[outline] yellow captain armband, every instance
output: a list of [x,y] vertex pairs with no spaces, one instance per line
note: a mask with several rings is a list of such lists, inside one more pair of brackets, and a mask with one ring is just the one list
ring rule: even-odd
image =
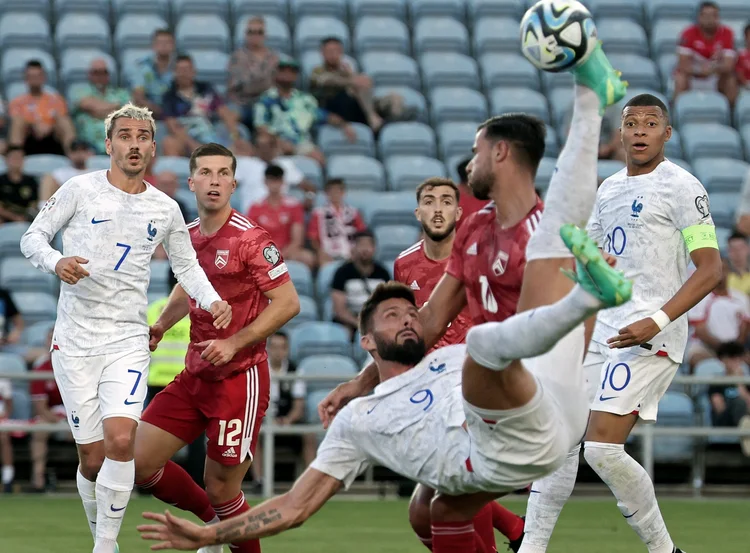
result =
[[719,249],[718,242],[716,236],[715,227],[711,225],[694,225],[681,230],[684,240],[689,252],[703,248],[710,248]]

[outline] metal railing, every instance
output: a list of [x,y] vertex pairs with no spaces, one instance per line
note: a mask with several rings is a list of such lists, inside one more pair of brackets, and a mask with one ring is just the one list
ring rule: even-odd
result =
[[[661,426],[650,424],[637,425],[632,434],[641,438],[641,463],[652,478],[654,471],[654,440],[661,436],[702,438],[715,437],[750,437],[750,429],[728,428],[720,428],[709,426]],[[274,423],[272,413],[269,412],[260,431],[263,439],[263,494],[268,497],[274,494],[275,445],[274,436],[279,435],[325,434],[325,431],[320,424],[298,424],[287,426],[279,426]],[[690,386],[750,384],[750,376],[698,376],[676,375],[672,383]],[[69,427],[67,422],[51,423],[36,423],[28,421],[0,422],[0,431],[51,432],[68,431]],[[346,380],[350,377],[319,375],[291,374],[278,375],[272,374],[272,380],[285,381],[325,382],[332,386]],[[54,378],[51,372],[6,373],[0,370],[0,378],[29,381],[42,380],[50,380]],[[693,484],[698,492],[702,486],[701,468],[695,459],[693,464],[694,480]]]

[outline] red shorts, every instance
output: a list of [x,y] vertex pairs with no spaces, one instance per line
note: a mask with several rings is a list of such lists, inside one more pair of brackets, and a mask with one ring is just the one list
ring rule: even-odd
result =
[[269,403],[270,379],[267,360],[250,369],[218,381],[206,381],[186,371],[182,372],[163,390],[154,397],[142,415],[142,420],[172,434],[188,444],[196,440],[205,431],[208,439],[207,457],[223,465],[239,465],[248,457],[253,458],[261,425]]

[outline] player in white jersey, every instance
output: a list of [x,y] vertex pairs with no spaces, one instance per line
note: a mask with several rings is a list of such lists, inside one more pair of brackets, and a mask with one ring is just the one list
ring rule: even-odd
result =
[[[652,553],[672,553],[678,550],[670,537],[656,501],[653,485],[646,471],[624,451],[624,444],[637,420],[655,422],[659,403],[682,361],[688,334],[687,312],[713,289],[721,277],[722,267],[706,190],[694,176],[664,157],[664,144],[672,136],[667,108],[658,98],[644,93],[631,99],[623,108],[621,134],[626,153],[627,167],[604,181],[598,190],[595,208],[588,225],[590,235],[605,252],[615,257],[618,269],[634,281],[633,300],[626,305],[599,313],[585,364],[592,413],[584,444],[584,458],[614,493],[623,516]],[[580,446],[574,449],[562,469],[532,486],[527,512],[526,533],[520,553],[542,553],[546,550],[554,525],[575,484]],[[692,258],[697,270],[688,278],[687,266]]]
[[[77,176],[66,182],[47,202],[21,240],[21,250],[37,269],[57,275],[62,281],[52,345],[52,364],[79,453],[78,487],[94,539],[94,553],[111,553],[117,550],[116,539],[134,482],[134,437],[145,399],[149,360],[149,332],[146,316],[151,257],[159,244],[165,245],[173,271],[183,288],[206,310],[210,310],[218,327],[224,328],[231,321],[231,309],[216,293],[198,263],[178,204],[142,179],[155,151],[155,124],[150,111],[128,104],[106,117],[106,149],[111,158],[111,169]],[[57,231],[62,231],[62,254],[49,245]]]

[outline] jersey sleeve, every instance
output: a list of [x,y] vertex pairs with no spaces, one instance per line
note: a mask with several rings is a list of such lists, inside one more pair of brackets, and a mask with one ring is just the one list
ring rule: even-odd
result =
[[288,273],[288,269],[280,252],[268,233],[259,226],[244,232],[241,240],[240,257],[259,289],[264,292],[274,289],[291,280]]
[[465,251],[465,245],[470,226],[467,221],[458,229],[452,248],[450,257],[445,272],[460,281],[463,281],[463,261],[462,256]]
[[211,284],[199,264],[185,223],[177,204],[172,203],[172,222],[164,240],[164,247],[167,253],[173,273],[180,284],[189,296],[195,299],[203,310],[209,310],[212,303],[222,300]]
[[732,29],[728,27],[721,27],[721,31],[719,34],[719,41],[723,48],[722,55],[733,58],[737,56],[737,54],[734,48],[734,33]]
[[346,269],[347,265],[343,265],[338,268],[334,274],[331,284],[331,289],[343,292],[345,292],[345,287],[346,283],[349,279],[348,271]]
[[370,464],[365,454],[352,437],[352,410],[345,407],[335,418],[318,450],[316,458],[311,464],[311,468],[324,473],[342,482],[347,490],[357,477],[368,468]]
[[709,247],[718,249],[713,220],[711,216],[709,200],[706,190],[698,180],[691,176],[682,183],[674,187],[672,193],[667,196],[669,202],[668,211],[671,220],[675,226],[681,233],[690,252],[700,248]]
[[393,272],[394,276],[394,280],[398,282],[404,283],[404,269],[403,265],[405,264],[404,258],[397,258],[394,263],[394,267]]
[[692,56],[693,52],[693,45],[695,33],[694,27],[691,26],[684,30],[681,35],[677,48],[678,55],[685,55]]
[[592,212],[592,214],[587,224],[586,230],[591,239],[593,240],[601,247],[604,241],[604,234],[603,229],[599,215],[599,202],[597,201]]
[[63,254],[51,247],[50,243],[59,230],[65,226],[75,214],[78,205],[79,186],[69,182],[66,186],[62,186],[45,204],[21,239],[20,246],[22,254],[38,269],[54,274],[57,263],[63,258]]

